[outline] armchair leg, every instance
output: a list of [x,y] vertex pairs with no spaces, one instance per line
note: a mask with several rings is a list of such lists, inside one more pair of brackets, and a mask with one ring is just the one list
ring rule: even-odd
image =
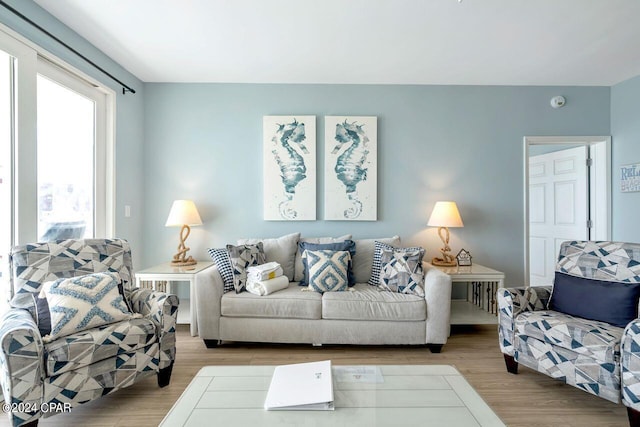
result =
[[515,361],[514,357],[506,354],[503,354],[506,366],[508,372],[512,374],[517,374],[518,372],[518,363],[519,362]]
[[39,419],[37,419],[28,423],[23,424],[22,427],[37,427],[38,425]]
[[629,422],[629,426],[632,427],[640,427],[640,411],[638,411],[627,406],[627,410]]
[[158,384],[160,388],[161,388],[165,387],[169,385],[172,372],[172,367],[173,369],[174,362],[172,361],[170,365],[166,367],[159,370],[158,375]]

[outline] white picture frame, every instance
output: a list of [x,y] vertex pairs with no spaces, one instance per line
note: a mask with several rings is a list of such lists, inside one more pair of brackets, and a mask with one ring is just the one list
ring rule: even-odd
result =
[[325,116],[324,178],[324,220],[334,220],[373,221],[377,220],[377,116]]
[[287,221],[296,220],[307,221],[316,219],[316,116],[304,115],[281,116],[263,116],[263,211],[265,220],[276,221]]

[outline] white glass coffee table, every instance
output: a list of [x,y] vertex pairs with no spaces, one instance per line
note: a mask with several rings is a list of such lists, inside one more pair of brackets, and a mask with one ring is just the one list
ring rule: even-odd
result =
[[335,411],[267,411],[262,408],[275,366],[208,366],[201,369],[161,423],[162,427],[216,425],[229,426],[365,426],[445,426],[449,427],[486,426],[505,426],[497,416],[456,369],[447,365],[371,365],[351,366],[333,365]]

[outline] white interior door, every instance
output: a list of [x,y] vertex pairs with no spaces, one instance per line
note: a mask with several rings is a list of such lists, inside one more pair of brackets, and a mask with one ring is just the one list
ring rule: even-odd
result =
[[588,194],[588,170],[587,166],[588,146],[577,147],[529,157],[529,244],[530,286],[553,284],[556,258],[562,241],[569,240],[589,240],[588,215],[589,211]]

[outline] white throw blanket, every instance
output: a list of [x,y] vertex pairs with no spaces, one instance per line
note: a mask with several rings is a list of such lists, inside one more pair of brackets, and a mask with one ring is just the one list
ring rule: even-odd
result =
[[248,267],[246,271],[247,275],[247,280],[262,281],[272,279],[279,277],[283,275],[283,270],[279,263],[275,262],[270,262],[264,264]]
[[274,292],[287,288],[289,284],[289,279],[285,276],[281,275],[273,279],[260,281],[256,281],[248,278],[246,285],[246,290],[251,293],[257,295],[261,296],[268,295]]

